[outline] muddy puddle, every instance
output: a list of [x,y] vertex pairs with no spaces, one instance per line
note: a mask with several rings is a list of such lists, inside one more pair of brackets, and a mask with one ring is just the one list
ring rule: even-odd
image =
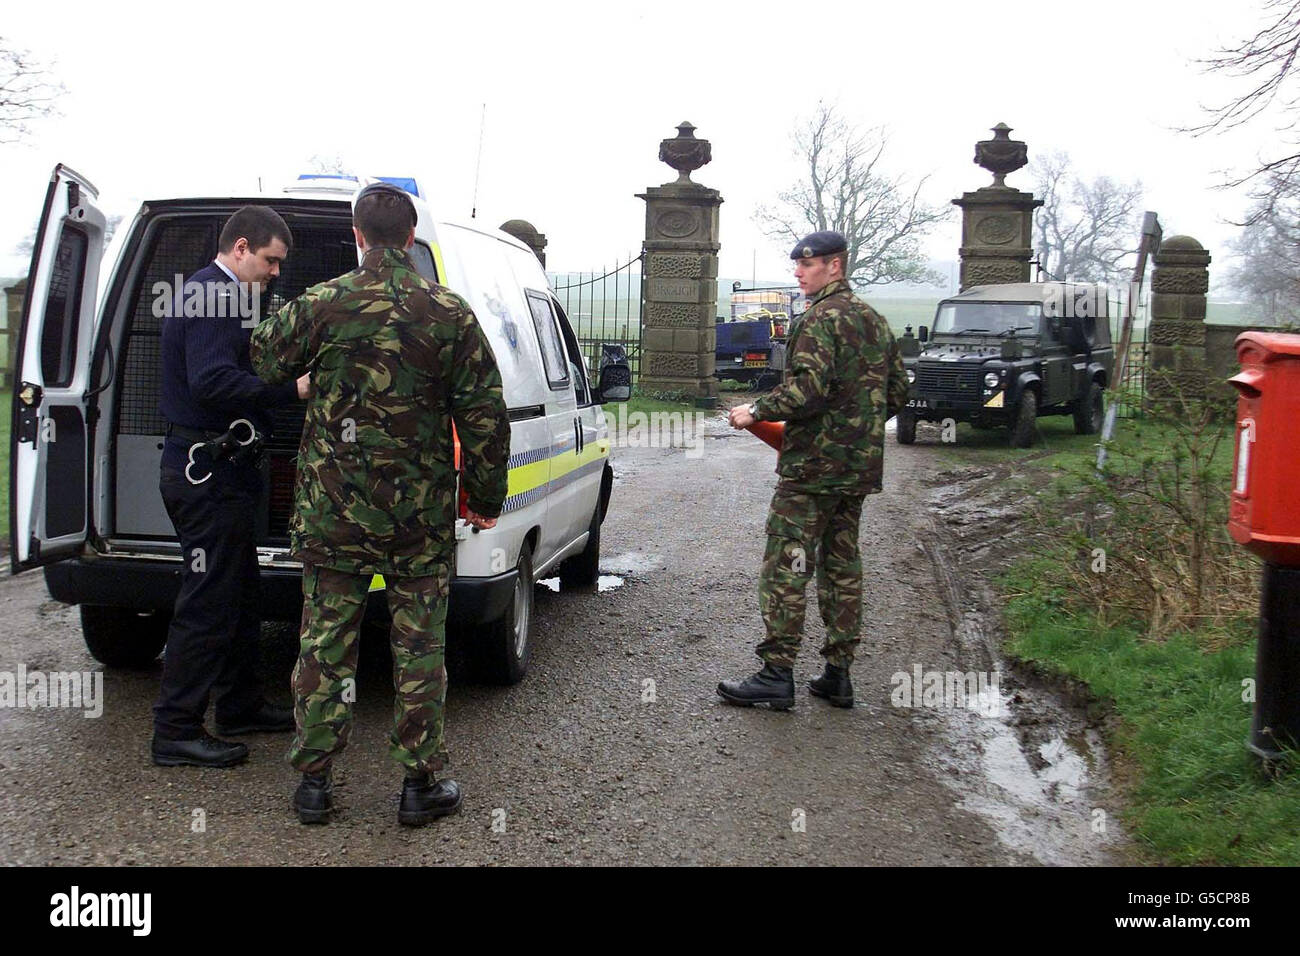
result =
[[[664,557],[657,553],[633,551],[606,557],[601,559],[601,571],[597,583],[597,591],[601,593],[613,591],[623,586],[626,582],[627,578],[649,574],[664,567]],[[558,575],[544,579],[537,582],[555,593],[562,589]]]
[[997,469],[975,468],[933,476],[936,488],[929,496],[931,530],[922,533],[920,545],[930,559],[939,595],[948,613],[961,670],[995,676],[992,688],[962,705],[931,712],[946,725],[942,733],[941,778],[956,794],[961,807],[986,819],[1007,849],[1047,865],[1101,865],[1116,862],[1115,849],[1124,841],[1110,793],[1110,770],[1101,732],[1090,723],[1082,704],[1042,682],[1001,654],[1002,629],[997,597],[987,579],[1018,554],[1023,535],[1023,505],[1000,494],[1005,476]]

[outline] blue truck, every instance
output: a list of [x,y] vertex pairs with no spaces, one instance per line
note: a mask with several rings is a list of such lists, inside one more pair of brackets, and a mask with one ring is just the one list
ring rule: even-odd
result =
[[753,289],[745,291],[732,291],[730,319],[720,317],[716,324],[715,377],[744,383],[759,391],[768,390],[779,382],[785,367],[786,340],[791,321],[802,305],[802,297],[798,290],[782,289]]

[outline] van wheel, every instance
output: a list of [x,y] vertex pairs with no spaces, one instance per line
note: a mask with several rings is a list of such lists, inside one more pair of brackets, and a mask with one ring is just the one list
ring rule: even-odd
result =
[[1094,381],[1089,386],[1086,396],[1082,401],[1076,401],[1073,406],[1074,427],[1077,434],[1096,434],[1101,431],[1104,415],[1104,407],[1103,390],[1100,384]]
[[1024,448],[1031,447],[1036,437],[1037,395],[1031,388],[1023,388],[1020,401],[1015,418],[1010,427],[1009,439],[1011,447]]
[[561,589],[577,589],[594,587],[598,582],[599,574],[600,531],[600,507],[598,502],[589,527],[587,543],[583,551],[561,562],[559,569]]
[[109,606],[81,604],[80,611],[83,634],[88,651],[94,659],[109,667],[132,669],[148,668],[158,657],[166,643],[171,614],[165,611],[141,612],[133,609]]
[[899,411],[896,421],[896,439],[899,444],[910,445],[915,443],[917,418],[914,411],[904,409]]
[[518,683],[526,673],[531,651],[530,630],[534,599],[534,588],[531,547],[526,540],[522,545],[516,567],[517,574],[512,597],[500,618],[489,624],[483,637],[477,644],[479,669],[484,680],[494,684],[509,685]]

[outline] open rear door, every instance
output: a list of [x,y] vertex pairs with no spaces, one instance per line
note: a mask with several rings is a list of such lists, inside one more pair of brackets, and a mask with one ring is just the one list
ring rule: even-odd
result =
[[88,536],[87,416],[91,346],[96,307],[96,290],[104,243],[105,218],[93,202],[98,193],[87,180],[61,164],[55,167],[47,192],[34,246],[17,345],[11,429],[10,518],[12,573],[47,564],[78,553]]

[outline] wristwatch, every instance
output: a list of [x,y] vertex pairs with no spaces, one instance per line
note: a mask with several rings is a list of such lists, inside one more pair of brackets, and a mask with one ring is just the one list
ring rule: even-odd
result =
[[748,406],[748,411],[752,418],[756,419],[757,421],[756,403],[750,403]]

